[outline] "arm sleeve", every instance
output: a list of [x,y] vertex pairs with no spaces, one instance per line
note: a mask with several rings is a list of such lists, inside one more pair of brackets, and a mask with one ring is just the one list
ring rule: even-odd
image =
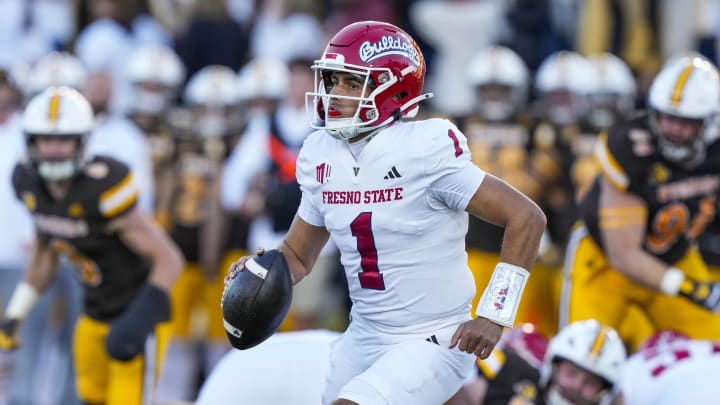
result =
[[106,178],[102,179],[103,191],[101,191],[98,201],[98,208],[101,215],[109,219],[118,217],[128,212],[137,205],[139,194],[139,189],[135,181],[133,173],[127,166],[117,161],[112,161],[108,160],[109,172]]
[[[601,173],[608,182],[619,191],[627,191],[635,186],[633,179],[637,182],[642,176],[642,162],[644,153],[650,154],[650,132],[638,129],[624,129],[620,128],[609,132],[601,132],[594,153]],[[631,141],[631,135],[635,140]]]
[[454,125],[446,120],[439,120],[439,125],[432,127],[433,136],[431,136],[424,153],[425,173],[432,180],[427,190],[429,203],[438,209],[448,207],[454,209],[464,210],[482,182],[486,173],[472,163],[467,140],[464,134]]
[[486,173],[473,164],[469,164],[459,170],[437,179],[431,185],[428,189],[428,194],[431,199],[442,203],[449,208],[464,210],[475,193],[484,180]]

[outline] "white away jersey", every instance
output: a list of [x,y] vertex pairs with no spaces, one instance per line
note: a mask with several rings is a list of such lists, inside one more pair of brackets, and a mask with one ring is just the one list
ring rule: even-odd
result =
[[638,352],[629,358],[625,366],[619,389],[622,393],[625,405],[716,404],[720,403],[720,387],[718,387],[718,379],[720,375],[720,343],[708,341],[680,339]]
[[414,332],[458,322],[459,318],[469,316],[469,303],[475,293],[473,278],[467,264],[465,245],[468,217],[464,209],[484,178],[484,172],[472,164],[465,136],[448,120],[432,119],[427,121],[400,122],[380,131],[366,144],[356,161],[345,141],[337,140],[323,131],[316,131],[306,139],[297,162],[297,178],[303,192],[303,198],[298,213],[303,220],[315,226],[325,226],[341,252],[341,260],[346,272],[354,313],[380,325],[391,327],[396,331]]

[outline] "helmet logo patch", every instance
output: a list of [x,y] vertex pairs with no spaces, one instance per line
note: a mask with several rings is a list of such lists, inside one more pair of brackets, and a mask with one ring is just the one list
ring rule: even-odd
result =
[[411,60],[416,66],[420,66],[420,56],[415,47],[411,44],[403,40],[399,37],[396,38],[389,36],[383,36],[380,40],[375,42],[366,41],[359,47],[359,58],[365,63],[367,63],[378,58],[389,55],[399,55],[404,56]]

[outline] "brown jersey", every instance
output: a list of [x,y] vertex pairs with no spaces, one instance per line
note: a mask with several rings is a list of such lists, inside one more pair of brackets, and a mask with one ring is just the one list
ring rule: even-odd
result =
[[496,348],[487,359],[483,360],[478,358],[476,364],[478,374],[488,382],[487,389],[482,403],[488,405],[525,404],[545,405],[544,392],[539,383],[540,376],[539,370],[512,349],[500,349]]
[[[715,217],[717,195],[720,188],[720,143],[715,142],[706,149],[707,156],[701,164],[692,168],[683,167],[668,160],[659,152],[656,139],[650,130],[647,114],[643,114],[601,135],[595,154],[604,178],[616,189],[629,192],[641,198],[647,204],[646,237],[643,246],[646,251],[669,264],[673,264],[685,254],[688,248]],[[599,178],[581,201],[581,216],[594,240],[601,246],[599,205],[600,189]]]
[[197,263],[200,259],[201,232],[209,218],[213,204],[218,204],[217,185],[219,180],[221,160],[211,157],[211,153],[201,150],[201,145],[189,142],[179,144],[179,151],[173,172],[174,180],[174,187],[171,191],[169,214],[171,221],[169,232],[172,238],[178,245],[188,261]]
[[147,279],[150,271],[150,264],[127,247],[117,234],[108,230],[108,223],[131,210],[136,204],[138,192],[132,180],[132,174],[124,164],[107,157],[95,157],[71,181],[69,191],[64,198],[56,199],[51,196],[34,166],[29,163],[20,163],[15,168],[12,181],[18,198],[22,200],[33,216],[40,243],[46,243],[59,253],[65,255],[76,269],[84,287],[84,302],[87,315],[101,321],[108,321],[122,313]]

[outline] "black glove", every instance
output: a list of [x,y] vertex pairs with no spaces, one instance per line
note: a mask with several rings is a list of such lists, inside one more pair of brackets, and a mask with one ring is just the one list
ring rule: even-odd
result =
[[688,299],[694,303],[712,312],[716,312],[720,311],[720,283],[709,281],[698,281],[686,276],[685,280],[681,284],[678,294]]
[[17,336],[18,331],[21,323],[18,319],[9,319],[3,319],[0,323],[0,351],[10,351],[18,349],[20,346],[20,342]]
[[158,323],[170,320],[170,303],[168,295],[163,289],[148,283],[143,287],[125,312],[111,323],[110,331],[106,339],[106,348],[110,356],[114,359],[122,361],[128,361],[143,352],[147,337]]

